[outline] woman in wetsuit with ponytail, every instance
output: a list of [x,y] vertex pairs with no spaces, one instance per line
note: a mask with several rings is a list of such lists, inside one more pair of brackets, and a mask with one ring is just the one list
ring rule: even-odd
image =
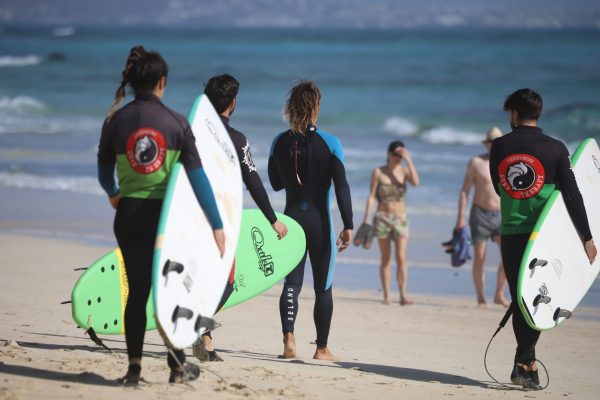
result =
[[[321,94],[315,82],[303,81],[291,89],[284,110],[284,114],[291,128],[276,137],[272,143],[268,166],[269,179],[274,190],[285,189],[286,197],[285,214],[291,217],[301,225],[306,235],[308,255],[311,261],[316,299],[313,314],[317,333],[315,359],[336,360],[327,345],[333,309],[332,292],[332,283],[337,245],[340,252],[351,243],[353,226],[350,190],[346,178],[342,146],[338,138],[315,127],[319,115]],[[306,253],[298,266],[286,277],[283,291],[280,300],[280,312],[284,342],[283,358],[296,358],[294,325],[298,310],[298,300],[304,276]],[[329,208],[331,182],[333,181],[338,205],[344,226],[336,242]]]
[[[195,139],[186,118],[166,107],[161,101],[166,87],[168,68],[166,63],[159,53],[145,50],[141,45],[131,49],[114,102],[102,128],[98,152],[98,178],[116,212],[114,223],[114,232],[125,262],[129,291],[124,317],[125,333],[129,363],[127,374],[118,380],[121,384],[136,385],[140,379],[142,351],[146,325],[146,308],[151,286],[153,252],[159,217],[169,175],[175,162],[179,160],[183,164],[199,202],[213,229],[215,241],[223,255],[225,241],[220,218],[211,186],[203,169],[195,144]],[[168,363],[171,371],[168,382],[181,382],[198,378],[200,372],[198,367],[185,361],[184,351],[169,352]],[[135,97],[133,101],[119,108],[127,86],[131,88]],[[113,177],[116,165],[118,185]]]

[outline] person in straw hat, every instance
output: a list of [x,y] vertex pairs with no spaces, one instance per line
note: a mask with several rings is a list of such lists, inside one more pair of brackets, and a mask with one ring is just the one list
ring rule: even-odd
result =
[[[468,201],[468,197],[471,187],[474,186],[474,195],[469,220],[474,254],[472,272],[479,307],[486,307],[486,301],[484,291],[484,266],[486,255],[488,238],[500,246],[500,226],[501,222],[500,207],[500,198],[494,190],[490,176],[489,167],[489,158],[492,142],[503,134],[498,127],[492,127],[486,134],[485,138],[482,142],[486,150],[485,153],[471,158],[468,163],[462,187],[459,195],[458,214],[456,224],[456,230],[466,225],[464,211]],[[506,285],[506,278],[502,262],[499,262],[494,302],[508,308],[509,304],[504,295],[504,289]]]

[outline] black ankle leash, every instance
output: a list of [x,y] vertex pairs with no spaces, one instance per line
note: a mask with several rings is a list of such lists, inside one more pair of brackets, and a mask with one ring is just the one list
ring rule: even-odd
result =
[[[487,356],[489,348],[492,342],[495,337],[506,324],[513,312],[513,307],[512,302],[505,314],[501,320],[497,329],[491,338],[486,348],[484,356],[484,366],[487,373],[490,378],[496,383],[505,388],[514,389],[514,386],[510,386],[504,383],[500,382],[494,377],[492,376],[487,367]],[[534,361],[539,363],[542,367],[547,377],[546,385],[536,390],[543,390],[547,388],[549,384],[550,380],[549,374],[547,369],[543,363],[540,360],[536,359]]]

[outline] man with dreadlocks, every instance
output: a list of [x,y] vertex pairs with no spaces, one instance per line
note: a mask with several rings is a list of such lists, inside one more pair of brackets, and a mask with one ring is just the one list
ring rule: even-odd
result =
[[[336,254],[335,247],[339,246],[337,251],[343,251],[351,243],[353,226],[350,190],[346,179],[343,150],[338,138],[315,127],[320,110],[321,92],[313,81],[302,81],[290,90],[284,109],[284,115],[289,123],[290,128],[276,137],[272,143],[268,166],[269,179],[274,191],[285,189],[286,197],[285,214],[296,220],[304,229],[307,240],[307,252],[311,261],[316,299],[313,314],[317,333],[315,359],[336,360],[327,345],[333,310],[332,283]],[[284,339],[283,358],[296,358],[294,325],[298,310],[298,298],[302,286],[306,253],[300,263],[286,278],[280,301],[280,314]],[[336,242],[329,208],[331,184],[333,180],[337,201],[344,227]]]

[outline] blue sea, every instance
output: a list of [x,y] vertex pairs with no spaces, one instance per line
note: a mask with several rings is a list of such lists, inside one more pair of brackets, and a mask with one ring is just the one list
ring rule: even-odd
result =
[[[343,144],[357,225],[362,219],[371,169],[384,163],[387,143],[398,138],[406,143],[421,177],[421,187],[410,190],[407,199],[412,232],[409,259],[414,264],[448,267],[448,260],[439,249],[439,242],[447,239],[455,221],[458,196],[468,158],[483,152],[481,141],[487,129],[496,125],[506,132],[509,124],[502,108],[505,97],[517,88],[532,87],[544,97],[544,110],[540,123],[545,132],[564,141],[572,151],[584,137],[600,137],[600,30],[430,29],[378,30],[268,29],[223,29],[205,30],[154,28],[139,29],[129,28],[25,27],[13,26],[0,29],[0,231],[33,233],[78,239],[87,238],[112,247],[111,212],[96,179],[96,150],[101,124],[113,99],[130,47],[141,44],[162,54],[171,68],[164,103],[185,115],[210,76],[229,72],[242,83],[232,125],[248,135],[256,162],[265,179],[269,146],[274,136],[287,128],[280,114],[289,88],[300,79],[314,79],[323,91],[319,127],[338,136]],[[377,287],[377,252],[352,249],[345,259],[348,265],[356,265],[356,260],[373,274],[371,287]],[[498,258],[497,251],[490,256],[488,287],[495,281],[493,274]],[[339,281],[361,289],[362,281],[342,274]],[[271,193],[276,210],[283,209],[283,196]],[[415,278],[415,288],[422,286],[426,292],[428,280]],[[467,281],[461,288],[470,286],[468,271],[461,271]],[[452,278],[455,271],[447,267],[443,273]],[[594,297],[600,305],[600,289]]]

